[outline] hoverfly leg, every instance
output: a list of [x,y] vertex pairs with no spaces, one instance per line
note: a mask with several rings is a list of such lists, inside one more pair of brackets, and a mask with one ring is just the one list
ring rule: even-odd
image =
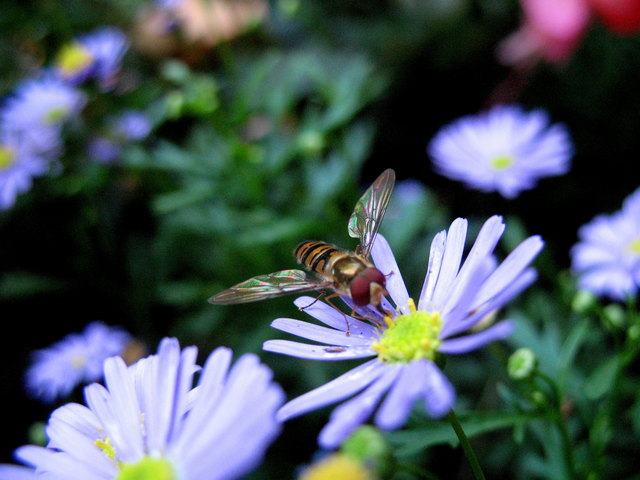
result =
[[328,304],[337,311],[341,313],[344,316],[346,324],[346,330],[345,332],[346,336],[350,336],[350,323],[348,318],[346,314],[340,309],[331,302],[331,298],[339,297],[341,295],[337,293],[333,293],[325,298],[326,303]]
[[384,317],[387,316],[385,317],[393,318],[393,312],[386,310],[379,304],[380,305],[376,305],[376,308],[379,313]]
[[324,296],[326,295],[326,292],[325,291],[321,291],[319,295],[309,304],[302,307],[299,307],[299,310],[305,310],[305,309],[310,307],[313,305]]

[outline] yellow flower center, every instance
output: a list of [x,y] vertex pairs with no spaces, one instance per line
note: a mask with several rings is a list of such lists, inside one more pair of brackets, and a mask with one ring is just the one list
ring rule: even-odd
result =
[[628,244],[626,249],[630,252],[635,254],[640,255],[640,238],[638,238],[634,240],[629,244]]
[[71,361],[71,363],[72,367],[77,369],[81,368],[87,363],[85,357],[79,355],[79,356],[74,357]]
[[146,456],[137,462],[133,463],[123,463],[116,460],[116,453],[115,449],[106,436],[95,441],[94,445],[98,448],[111,460],[115,462],[119,471],[114,480],[177,480],[178,476],[172,464],[166,459],[159,457],[152,457]]
[[508,155],[500,155],[490,160],[490,164],[494,169],[499,170],[504,170],[510,167],[514,164],[515,160],[514,156]]
[[0,171],[8,169],[15,161],[15,153],[11,148],[0,145]]
[[373,344],[372,348],[378,353],[378,359],[383,362],[390,363],[406,363],[423,358],[434,360],[440,343],[439,335],[442,325],[442,320],[439,312],[431,313],[424,311],[417,311],[413,300],[409,299],[410,314],[400,315],[393,319],[385,317],[388,327],[382,334],[379,340]]
[[57,67],[64,77],[70,77],[81,72],[93,62],[94,58],[87,48],[78,43],[71,43],[62,47],[57,55],[56,64]]
[[44,118],[44,123],[50,125],[54,125],[63,121],[67,116],[69,112],[69,108],[59,107],[58,108],[54,108],[46,112]]
[[333,480],[337,479],[344,480],[371,480],[374,478],[362,463],[351,457],[340,453],[336,453],[328,456],[310,466],[304,470],[298,480]]
[[178,477],[171,463],[165,459],[161,458],[153,458],[148,456],[135,463],[127,464],[122,466],[118,475],[115,480],[177,480]]

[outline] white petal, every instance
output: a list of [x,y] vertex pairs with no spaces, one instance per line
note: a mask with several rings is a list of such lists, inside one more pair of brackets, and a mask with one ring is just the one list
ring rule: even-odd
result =
[[457,218],[451,225],[449,229],[442,264],[436,285],[432,301],[434,308],[439,309],[444,305],[453,283],[458,273],[464,249],[467,227],[467,219]]
[[508,321],[503,321],[492,326],[480,332],[448,340],[444,340],[439,347],[437,351],[449,354],[462,354],[479,348],[491,342],[505,338],[513,331],[513,324]]
[[275,320],[271,324],[272,327],[285,332],[310,340],[332,345],[353,346],[369,346],[375,338],[361,336],[350,331],[350,336],[343,331],[339,331],[293,319],[281,318]]
[[319,443],[322,448],[329,449],[333,449],[337,447],[361,424],[367,420],[377,406],[381,397],[396,380],[402,369],[401,365],[386,365],[384,374],[378,378],[365,390],[353,398],[338,407],[332,412],[330,420],[322,430],[319,437]]
[[351,317],[331,306],[323,302],[307,296],[296,298],[294,304],[305,313],[310,315],[325,324],[338,330],[346,331],[346,320],[349,320],[349,328],[351,333],[367,336],[373,335],[374,327]]
[[425,405],[429,414],[434,417],[438,418],[446,414],[452,409],[455,402],[455,390],[447,378],[437,366],[432,362],[426,362],[427,369],[426,390],[424,395]]
[[278,411],[277,418],[282,421],[284,421],[294,417],[339,401],[354,394],[363,389],[368,385],[373,382],[386,372],[385,365],[376,359],[374,359],[353,369],[331,381],[292,400],[287,403]]
[[409,313],[408,301],[409,295],[392,251],[386,239],[379,233],[371,251],[371,255],[377,268],[386,276],[386,288],[396,305],[402,313],[407,314]]
[[477,305],[481,305],[496,295],[502,290],[506,288],[517,279],[543,248],[544,243],[539,236],[534,236],[528,238],[515,248],[507,257],[496,269],[483,285],[478,294],[477,301]]
[[378,411],[376,417],[376,425],[383,429],[392,430],[401,427],[405,422],[416,399],[421,396],[425,387],[425,381],[427,377],[427,367],[425,367],[426,360],[415,360],[403,366],[402,370],[397,380]]
[[465,317],[454,321],[449,321],[443,325],[440,335],[441,339],[448,338],[461,333],[472,327],[488,314],[503,307],[509,301],[520,293],[534,282],[537,277],[536,271],[532,268],[527,270],[509,286],[503,290],[495,297],[480,307],[473,306],[474,310]]
[[418,310],[425,311],[429,311],[429,306],[432,302],[435,288],[441,269],[447,236],[446,231],[440,231],[434,238],[431,244],[427,272],[420,296],[418,306]]
[[316,360],[340,360],[364,358],[376,355],[370,346],[354,346],[350,347],[329,345],[316,345],[290,341],[286,340],[268,340],[263,345],[263,350],[275,353],[283,354],[300,358]]

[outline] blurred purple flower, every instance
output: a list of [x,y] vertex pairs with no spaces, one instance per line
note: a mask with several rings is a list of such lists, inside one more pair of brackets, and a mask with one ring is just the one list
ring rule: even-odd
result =
[[120,328],[108,326],[100,322],[91,322],[82,333],[71,334],[46,349],[38,350],[33,353],[33,362],[27,371],[25,377],[26,388],[31,395],[46,402],[50,402],[71,392],[77,385],[98,380],[102,377],[103,361],[109,357],[122,354],[131,339],[130,335]]
[[156,0],[155,4],[161,9],[168,10],[175,8],[184,2],[186,0]]
[[27,191],[31,188],[33,178],[47,173],[49,169],[49,159],[38,153],[33,151],[29,141],[25,141],[24,137],[21,133],[8,131],[0,125],[0,210],[4,210],[13,206],[18,195]]
[[[93,384],[85,388],[86,406],[72,403],[55,410],[49,420],[46,430],[49,442],[47,447],[23,446],[16,451],[17,459],[34,468],[30,472],[13,465],[0,465],[0,479],[33,479],[52,480],[78,478],[85,480],[109,480],[117,478],[137,478],[207,480],[227,480],[241,477],[259,464],[267,447],[281,429],[274,413],[284,400],[284,394],[278,385],[272,382],[272,372],[253,354],[244,355],[231,366],[231,350],[220,347],[210,354],[202,369],[196,364],[197,348],[192,346],[181,350],[177,340],[167,338],[161,342],[157,354],[141,360],[128,368],[120,357],[108,358],[104,364],[105,386]],[[193,388],[194,373],[200,371],[198,386]]]
[[61,128],[64,122],[79,114],[86,102],[86,96],[76,88],[50,75],[46,74],[40,78],[26,80],[18,87],[13,95],[6,100],[0,113],[0,126],[5,131],[21,135],[24,142],[30,142],[29,149],[40,154],[50,154],[55,157],[59,152]]
[[345,316],[328,305],[308,297],[298,298],[294,304],[330,328],[288,318],[277,319],[271,324],[275,328],[320,343],[319,345],[282,340],[265,341],[264,350],[307,359],[320,360],[347,360],[375,357],[330,382],[287,403],[278,411],[278,419],[285,420],[354,396],[333,411],[329,422],[320,433],[319,443],[324,448],[335,448],[357,427],[368,419],[376,409],[375,422],[382,429],[396,429],[404,424],[415,401],[421,400],[432,417],[441,417],[452,409],[455,399],[455,389],[434,361],[442,354],[463,354],[509,335],[513,327],[509,321],[498,323],[479,332],[464,334],[493,311],[501,308],[535,280],[537,274],[529,266],[544,244],[538,236],[530,237],[517,247],[501,264],[497,265],[492,253],[504,230],[501,216],[492,216],[483,226],[465,261],[461,266],[466,235],[467,221],[463,219],[455,220],[448,231],[438,233],[432,243],[427,273],[417,307],[409,296],[393,254],[385,238],[378,235],[372,250],[375,265],[388,276],[386,287],[396,307],[384,299],[382,307],[391,317],[384,316],[369,307],[357,310],[359,315],[371,319],[372,325],[350,317],[348,336]]
[[109,129],[109,133],[115,138],[123,140],[141,140],[147,137],[151,130],[151,123],[148,116],[144,112],[132,110],[128,110],[111,119]]
[[103,90],[108,90],[113,87],[115,77],[120,70],[122,59],[128,48],[129,44],[127,37],[121,30],[111,27],[102,27],[88,34],[81,36],[77,40],[61,49],[56,64],[56,70],[63,79],[74,84],[78,84],[94,77]]
[[579,229],[578,236],[580,240],[572,249],[572,269],[578,276],[578,287],[601,296],[606,296],[616,300],[624,300],[626,296],[636,294],[640,287],[640,188],[626,199],[621,210],[610,215],[598,215],[590,222]]
[[506,198],[515,198],[521,191],[533,188],[539,178],[563,174],[569,170],[573,149],[567,128],[560,124],[550,125],[548,116],[542,109],[526,113],[517,105],[501,105],[476,115],[463,117],[442,128],[430,142],[428,152],[432,158],[435,170],[446,177],[464,182],[468,187],[487,192],[496,191]]
[[104,163],[112,163],[118,159],[122,151],[122,147],[125,142],[132,141],[141,140],[147,137],[151,130],[151,122],[146,114],[142,112],[133,110],[128,110],[111,118],[107,122],[106,132],[102,135],[93,139],[89,144],[88,149],[88,154],[90,158],[96,161]]
[[92,139],[89,144],[87,149],[87,153],[90,159],[102,163],[106,163],[106,164],[115,162],[119,157],[122,151],[121,144],[117,141],[103,136],[99,136]]

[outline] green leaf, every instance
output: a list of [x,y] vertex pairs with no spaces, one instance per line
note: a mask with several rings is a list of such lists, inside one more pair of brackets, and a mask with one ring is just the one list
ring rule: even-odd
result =
[[25,297],[42,293],[59,291],[65,288],[65,283],[57,279],[41,275],[25,272],[16,271],[18,272],[8,272],[3,274],[0,280],[0,298],[5,299]]
[[[447,421],[427,421],[423,428],[390,433],[390,442],[396,446],[398,456],[411,455],[429,447],[442,444],[448,444],[455,447],[458,443],[458,439],[451,425]],[[517,413],[493,412],[473,412],[472,414],[460,415],[461,424],[466,434],[469,438],[485,433],[508,428],[520,427],[530,421],[530,416],[525,414]]]
[[562,346],[558,359],[559,371],[562,378],[557,382],[561,385],[565,385],[575,357],[583,343],[588,337],[590,329],[590,323],[586,320],[578,323],[568,334]]
[[593,400],[597,400],[610,390],[613,386],[620,368],[620,360],[617,355],[607,359],[595,369],[584,385],[583,391],[588,398]]

